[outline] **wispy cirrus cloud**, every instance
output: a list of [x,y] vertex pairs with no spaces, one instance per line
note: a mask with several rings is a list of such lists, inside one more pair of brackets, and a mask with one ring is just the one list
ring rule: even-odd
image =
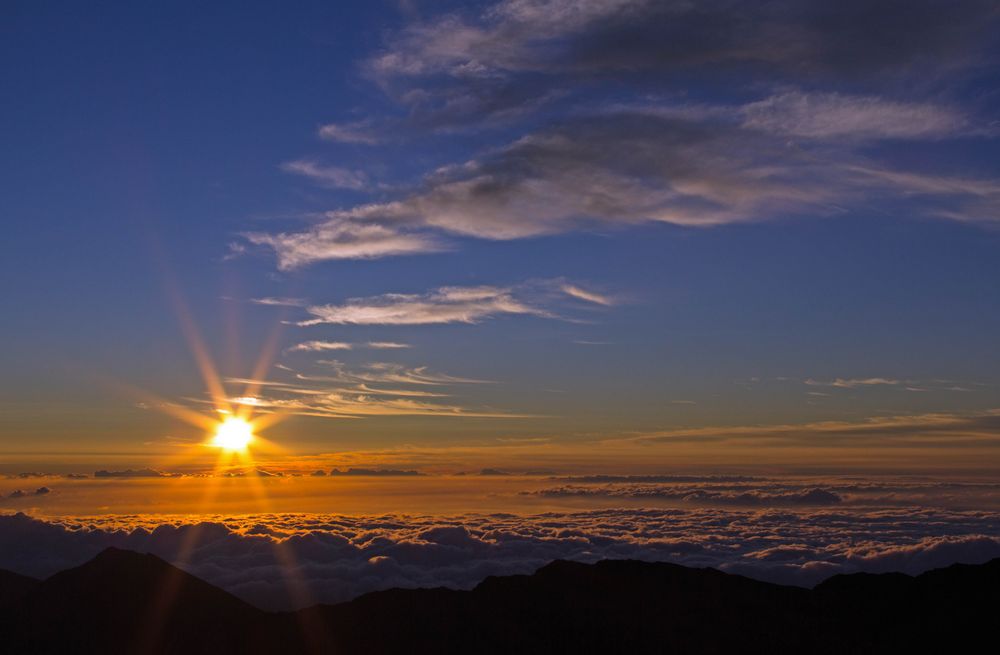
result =
[[368,176],[363,172],[334,166],[324,165],[314,160],[303,159],[283,163],[280,167],[283,171],[305,177],[319,184],[330,188],[360,190],[367,188],[369,184]]
[[819,421],[810,423],[737,426],[729,427],[722,426],[667,430],[630,437],[635,440],[656,443],[680,443],[691,441],[717,442],[757,441],[764,445],[776,447],[856,447],[862,443],[873,454],[876,447],[960,448],[977,448],[990,450],[1000,448],[1000,409],[966,413],[948,413],[944,412],[872,417],[854,421]]
[[412,347],[408,344],[396,342],[367,342],[361,343],[339,342],[316,340],[311,340],[296,344],[288,349],[288,352],[318,352],[342,350],[352,350],[360,348],[377,349],[404,349]]
[[562,292],[572,297],[586,302],[604,306],[611,306],[617,303],[615,299],[610,296],[586,289],[574,284],[567,283],[560,287]]
[[[347,382],[408,384],[425,385],[480,384],[490,382],[485,380],[460,377],[432,372],[426,366],[411,368],[399,364],[383,362],[375,362],[364,364],[362,370],[350,370],[343,363],[336,360],[320,360],[316,363],[334,370],[336,375],[335,380]],[[303,376],[299,376],[300,379],[322,379]],[[328,377],[323,379],[332,379]]]
[[455,323],[475,323],[485,319],[503,315],[528,315],[548,317],[551,313],[515,297],[513,288],[481,286],[477,287],[443,287],[425,294],[387,294],[375,297],[351,299],[342,304],[313,305],[306,308],[314,318],[298,322],[303,326],[323,324],[389,325],[417,325]]
[[747,128],[796,137],[815,139],[924,139],[958,135],[971,129],[970,120],[963,112],[955,108],[926,102],[910,102],[887,99],[875,96],[848,95],[837,93],[806,93],[799,91],[789,91],[744,105],[737,110]]
[[406,349],[411,347],[411,345],[405,343],[386,341],[373,341],[371,342],[367,342],[367,347],[377,349]]
[[315,363],[321,372],[307,374],[284,366],[282,380],[253,380],[238,378],[227,378],[226,383],[255,386],[257,393],[251,397],[234,396],[227,399],[233,404],[251,406],[257,412],[328,418],[365,418],[391,416],[427,416],[481,418],[522,418],[528,415],[494,408],[469,405],[457,400],[451,387],[490,383],[490,381],[446,374],[423,366],[412,367],[390,362],[371,362],[353,367],[337,360],[320,360]]
[[374,131],[371,121],[363,120],[343,123],[332,123],[321,126],[318,131],[319,137],[325,140],[343,143],[373,145],[381,141]]
[[301,298],[283,297],[262,297],[260,298],[254,298],[250,300],[251,303],[260,305],[271,306],[302,307],[306,305],[307,301]]
[[839,389],[856,389],[888,387],[909,391],[927,391],[964,392],[976,387],[981,387],[982,383],[970,381],[958,382],[954,380],[930,379],[902,379],[886,377],[873,377],[841,378],[825,379],[808,378],[803,381],[805,385],[813,387],[829,387]]
[[409,231],[393,226],[383,225],[375,221],[361,221],[333,216],[303,231],[278,233],[250,232],[243,235],[250,244],[271,247],[277,256],[279,270],[290,270],[319,261],[346,259],[374,259],[390,256],[420,254],[443,251],[447,247],[437,236]]
[[869,378],[837,378],[828,381],[812,379],[812,378],[805,380],[805,384],[811,386],[826,386],[842,388],[851,388],[877,386],[897,386],[903,384],[901,380],[879,377],[873,377]]
[[351,350],[356,346],[352,343],[346,342],[336,342],[316,340],[312,340],[297,344],[289,348],[287,352],[317,352],[341,350]]
[[456,323],[478,323],[484,320],[505,316],[530,316],[546,318],[561,318],[551,307],[570,298],[592,305],[610,307],[618,302],[612,296],[587,289],[561,279],[551,280],[537,280],[514,286],[497,286],[487,285],[468,287],[450,286],[438,288],[422,294],[408,293],[391,293],[365,298],[352,298],[340,304],[323,304],[307,305],[306,310],[314,318],[298,321],[299,326],[326,324],[365,325],[422,325]]

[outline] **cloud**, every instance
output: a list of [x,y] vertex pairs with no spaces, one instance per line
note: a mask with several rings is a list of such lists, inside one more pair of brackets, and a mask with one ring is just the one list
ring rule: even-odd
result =
[[288,349],[289,352],[317,352],[343,350],[352,350],[358,348],[383,349],[404,349],[412,347],[408,344],[395,342],[369,342],[358,344],[346,342],[335,342],[316,340],[312,340],[297,344]]
[[434,236],[409,232],[372,221],[360,222],[342,218],[332,217],[319,224],[301,232],[270,234],[252,231],[243,235],[251,244],[270,247],[277,254],[279,270],[290,270],[319,261],[345,259],[373,259],[392,256],[438,252],[445,249],[444,244]]
[[430,372],[427,367],[421,367],[409,368],[395,363],[377,362],[365,364],[362,371],[356,370],[352,371],[345,368],[343,364],[337,361],[322,361],[318,362],[336,370],[337,379],[354,382],[411,384],[422,385],[477,384],[488,382],[483,380],[460,377]]
[[347,476],[370,477],[410,477],[424,475],[416,470],[388,469],[381,469],[359,468],[352,467],[345,470],[334,469],[328,474],[331,476]]
[[641,442],[680,443],[687,441],[723,442],[732,441],[757,441],[768,446],[785,447],[801,446],[818,447],[831,447],[863,444],[868,448],[902,446],[932,448],[945,446],[952,450],[965,447],[994,448],[1000,445],[1000,410],[994,409],[972,413],[931,413],[896,416],[879,416],[856,421],[823,421],[800,424],[782,424],[729,427],[723,426],[668,430],[631,437]]
[[598,487],[573,485],[568,485],[525,493],[546,497],[575,498],[592,497],[660,499],[670,499],[697,504],[777,507],[802,505],[807,506],[818,506],[835,505],[844,501],[842,496],[828,489],[816,488],[789,490],[784,489],[776,490],[749,488],[745,489],[735,488],[714,489],[664,485],[618,485]]
[[371,121],[357,121],[345,123],[332,123],[321,126],[318,131],[318,135],[325,140],[344,143],[374,145],[381,140],[373,133]]
[[299,307],[306,305],[308,302],[300,298],[276,297],[263,297],[251,299],[251,302],[255,304],[269,306],[276,306]]
[[941,218],[972,223],[995,223],[1000,221],[1000,180],[981,178],[923,174],[857,165],[847,169],[860,175],[862,183],[883,187],[904,197],[919,197],[922,201],[923,213]]
[[[968,386],[957,385],[954,381],[944,380],[899,379],[883,377],[871,377],[869,378],[837,378],[830,380],[822,380],[811,378],[804,380],[804,385],[811,386],[829,387],[841,389],[854,389],[887,387],[914,392],[933,391],[941,391],[958,392],[970,391],[969,386],[978,386],[975,382],[963,383]],[[812,394],[822,396],[827,394],[812,392]]]
[[[427,416],[495,418],[521,418],[525,415],[484,407],[465,406],[455,401],[443,401],[453,395],[445,387],[472,384],[482,384],[488,381],[450,375],[431,371],[426,366],[408,367],[396,363],[372,362],[352,370],[337,360],[320,360],[316,363],[324,368],[324,375],[297,373],[286,367],[286,372],[292,374],[292,379],[286,382],[272,381],[258,383],[259,391],[251,402],[257,411],[329,418],[361,418],[379,416]],[[235,404],[246,403],[248,399],[233,397],[227,400]],[[227,382],[250,384],[254,381],[229,378]]]
[[500,419],[525,418],[526,415],[485,408],[468,407],[456,404],[447,404],[440,401],[442,394],[430,394],[408,393],[386,390],[363,392],[357,389],[309,389],[307,393],[281,397],[277,393],[261,399],[258,406],[267,409],[293,415],[326,418],[353,419],[394,416],[424,416],[462,418],[495,418]]
[[117,471],[99,470],[94,473],[94,478],[132,478],[147,477],[151,478],[162,477],[168,477],[170,474],[147,468],[135,470],[131,469]]
[[288,349],[291,352],[319,352],[335,350],[352,350],[355,344],[344,342],[334,342],[313,340],[297,344]]
[[847,138],[852,139],[906,139],[937,138],[958,134],[968,129],[968,119],[958,110],[927,103],[912,103],[888,100],[871,96],[853,96],[834,93],[807,93],[791,91],[744,105],[741,109],[746,127],[786,135],[815,139]]
[[382,325],[415,325],[457,323],[474,323],[501,315],[527,315],[549,317],[550,313],[515,297],[514,289],[505,287],[480,286],[476,287],[442,287],[426,294],[389,294],[367,298],[354,298],[341,305],[315,305],[307,307],[307,311],[316,318],[298,322],[303,326],[327,324]]
[[[324,248],[326,231],[336,234],[346,226],[370,225],[376,230],[420,240],[439,232],[493,240],[508,240],[562,233],[598,225],[612,228],[656,222],[687,227],[704,227],[814,215],[831,215],[889,200],[904,203],[920,197],[907,211],[951,219],[995,221],[1000,214],[1000,184],[997,180],[948,177],[893,171],[862,156],[836,130],[845,128],[847,109],[832,109],[809,125],[789,128],[829,133],[830,141],[798,143],[782,135],[736,123],[724,113],[680,112],[647,107],[623,107],[567,118],[464,163],[439,169],[426,177],[423,187],[399,199],[328,212],[324,221],[304,232],[253,236],[254,243],[274,246],[283,269],[342,255],[340,247]],[[861,137],[881,129],[873,118],[853,118]],[[896,116],[884,119],[885,125],[903,120]],[[398,254],[391,248],[370,256]],[[756,123],[766,122],[762,111],[756,112]],[[785,120],[772,117],[775,125]]]
[[584,289],[576,285],[570,284],[563,284],[560,289],[566,294],[574,298],[587,302],[605,306],[611,306],[615,304],[615,300],[609,296],[592,291]]
[[15,500],[15,501],[34,496],[35,497],[48,495],[52,490],[48,487],[45,486],[37,488],[34,492],[29,492],[22,489],[14,489],[6,498],[0,493],[0,500]]
[[806,379],[805,384],[812,386],[826,386],[842,388],[851,388],[873,386],[897,386],[904,383],[899,380],[877,377],[872,378],[853,378],[849,379],[837,378],[831,381],[824,381],[812,379]]
[[764,481],[768,478],[740,475],[615,475],[600,474],[596,475],[558,477],[553,479],[565,482],[598,484],[603,483],[702,483],[706,482],[715,483],[744,483]]
[[832,179],[828,165],[781,140],[716,121],[692,120],[652,115],[642,110],[570,119],[461,165],[442,169],[428,178],[425,189],[400,200],[329,213],[330,221],[369,221],[444,231],[465,236],[501,240],[559,233],[597,223],[622,226],[650,221],[701,227],[780,216],[808,208],[827,213],[834,198],[843,201],[842,183]]
[[622,112],[637,111],[660,117],[687,120],[716,120],[745,130],[801,140],[802,144],[848,145],[855,148],[872,141],[885,140],[938,140],[946,138],[995,136],[996,130],[985,123],[981,124],[954,103],[924,101],[835,92],[809,91],[793,88],[786,88],[760,99],[744,103],[692,103],[679,104],[664,100],[614,104],[607,107],[609,111]]
[[[450,12],[415,21],[388,35],[384,48],[364,63],[366,75],[404,109],[405,119],[371,119],[322,126],[320,136],[334,141],[374,144],[391,133],[477,130],[549,107],[545,119],[510,142],[430,172],[420,184],[397,189],[393,198],[329,211],[317,224],[300,231],[246,234],[249,243],[274,249],[282,271],[329,259],[367,259],[444,250],[443,233],[502,241],[561,233],[597,225],[622,227],[648,222],[697,227],[841,213],[883,202],[903,202],[896,210],[972,222],[996,222],[1000,213],[1000,181],[901,171],[875,160],[867,147],[875,140],[991,136],[995,129],[979,127],[976,117],[948,100],[913,97],[937,76],[949,79],[985,63],[995,43],[1000,12],[991,0],[924,0],[869,2],[710,0],[694,3],[671,0],[503,0],[473,11]],[[336,186],[361,189],[366,181],[359,173],[302,160],[284,165],[290,170]],[[729,103],[704,104],[697,97],[728,97],[711,91],[718,86],[728,92]],[[695,89],[683,88],[693,75],[700,81]],[[747,84],[733,88],[734,72]],[[677,97],[691,98],[689,106],[678,106]]]
[[369,186],[368,176],[360,171],[354,171],[344,168],[324,165],[312,160],[296,160],[281,164],[281,169],[286,172],[306,177],[322,186],[331,188],[361,190]]
[[199,522],[184,520],[165,522],[154,516],[115,516],[47,522],[19,514],[0,515],[0,567],[40,578],[84,562],[108,546],[153,553],[253,603],[271,609],[286,609],[304,601],[291,598],[287,588],[290,572],[282,563],[294,556],[298,578],[306,585],[310,602],[340,602],[369,591],[394,587],[433,587],[470,588],[488,576],[528,573],[556,558],[591,561],[607,558],[627,558],[714,567],[776,582],[811,585],[835,573],[901,571],[911,574],[957,562],[979,563],[1000,555],[1000,521],[995,513],[932,510],[909,508],[851,511],[839,506],[832,508],[784,508],[780,511],[722,508],[655,509],[616,509],[522,515],[465,514],[450,516],[283,514],[206,517]]
[[775,82],[863,83],[867,80],[926,77],[970,66],[998,18],[995,5],[985,0],[962,0],[947,5],[947,20],[941,20],[943,5],[936,0],[872,3],[850,0],[833,5],[817,0],[768,2],[709,0],[697,3],[649,0],[599,0],[583,3],[566,0],[508,0],[487,6],[478,14],[450,13],[414,23],[389,36],[385,49],[366,62],[367,72],[389,95],[411,111],[411,120],[420,125],[453,125],[472,120],[480,123],[536,107],[554,89],[575,89],[607,82],[649,89],[678,73],[698,73],[704,84],[732,85],[728,72],[737,71],[753,79],[765,78]]

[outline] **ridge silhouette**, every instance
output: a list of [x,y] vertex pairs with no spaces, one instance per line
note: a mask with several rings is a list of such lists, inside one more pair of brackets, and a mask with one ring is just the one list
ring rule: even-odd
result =
[[[312,607],[294,612],[264,612],[154,556],[111,548],[82,565],[40,581],[0,570],[0,651],[19,654],[74,653],[466,653],[832,653],[959,652],[990,641],[1000,596],[1000,559],[981,565],[955,565],[913,577],[897,573],[836,575],[812,590],[766,583],[712,569],[698,569],[665,563],[611,560],[590,564],[556,560],[530,575],[489,577],[469,592],[446,589],[394,589],[366,594],[349,602]],[[301,626],[314,621],[325,627],[323,643],[305,637]]]

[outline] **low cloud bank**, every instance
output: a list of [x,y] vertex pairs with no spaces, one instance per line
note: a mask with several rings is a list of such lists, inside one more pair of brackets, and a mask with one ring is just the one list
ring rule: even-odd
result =
[[280,609],[318,602],[336,602],[384,588],[441,586],[469,589],[487,576],[528,573],[556,558],[593,561],[605,558],[628,558],[714,567],[769,581],[809,586],[837,573],[900,571],[912,574],[957,562],[978,563],[1000,556],[1000,513],[904,508],[849,512],[838,506],[763,510],[720,508],[680,509],[617,509],[521,516],[506,514],[441,517],[384,515],[357,516],[293,514],[214,517],[195,524],[165,517],[128,516],[44,521],[19,513],[0,516],[0,567],[41,578],[83,562],[109,546],[154,553],[261,607]]

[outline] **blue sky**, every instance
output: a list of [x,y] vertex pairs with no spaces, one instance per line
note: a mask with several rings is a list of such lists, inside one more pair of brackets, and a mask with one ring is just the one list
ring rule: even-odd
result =
[[470,5],[409,2],[268,4],[108,3],[100,11],[72,3],[6,3],[0,23],[2,225],[0,276],[3,298],[0,451],[156,451],[167,437],[194,439],[197,431],[138,403],[128,390],[143,389],[169,402],[200,408],[206,393],[173,298],[181,298],[225,378],[247,378],[273,330],[281,329],[273,359],[254,403],[294,415],[274,429],[274,439],[302,452],[441,444],[473,446],[516,437],[567,441],[692,428],[859,422],[895,417],[990,417],[999,405],[1000,251],[996,6],[989,2],[826,3],[705,4],[696,12],[678,3],[513,1]]

